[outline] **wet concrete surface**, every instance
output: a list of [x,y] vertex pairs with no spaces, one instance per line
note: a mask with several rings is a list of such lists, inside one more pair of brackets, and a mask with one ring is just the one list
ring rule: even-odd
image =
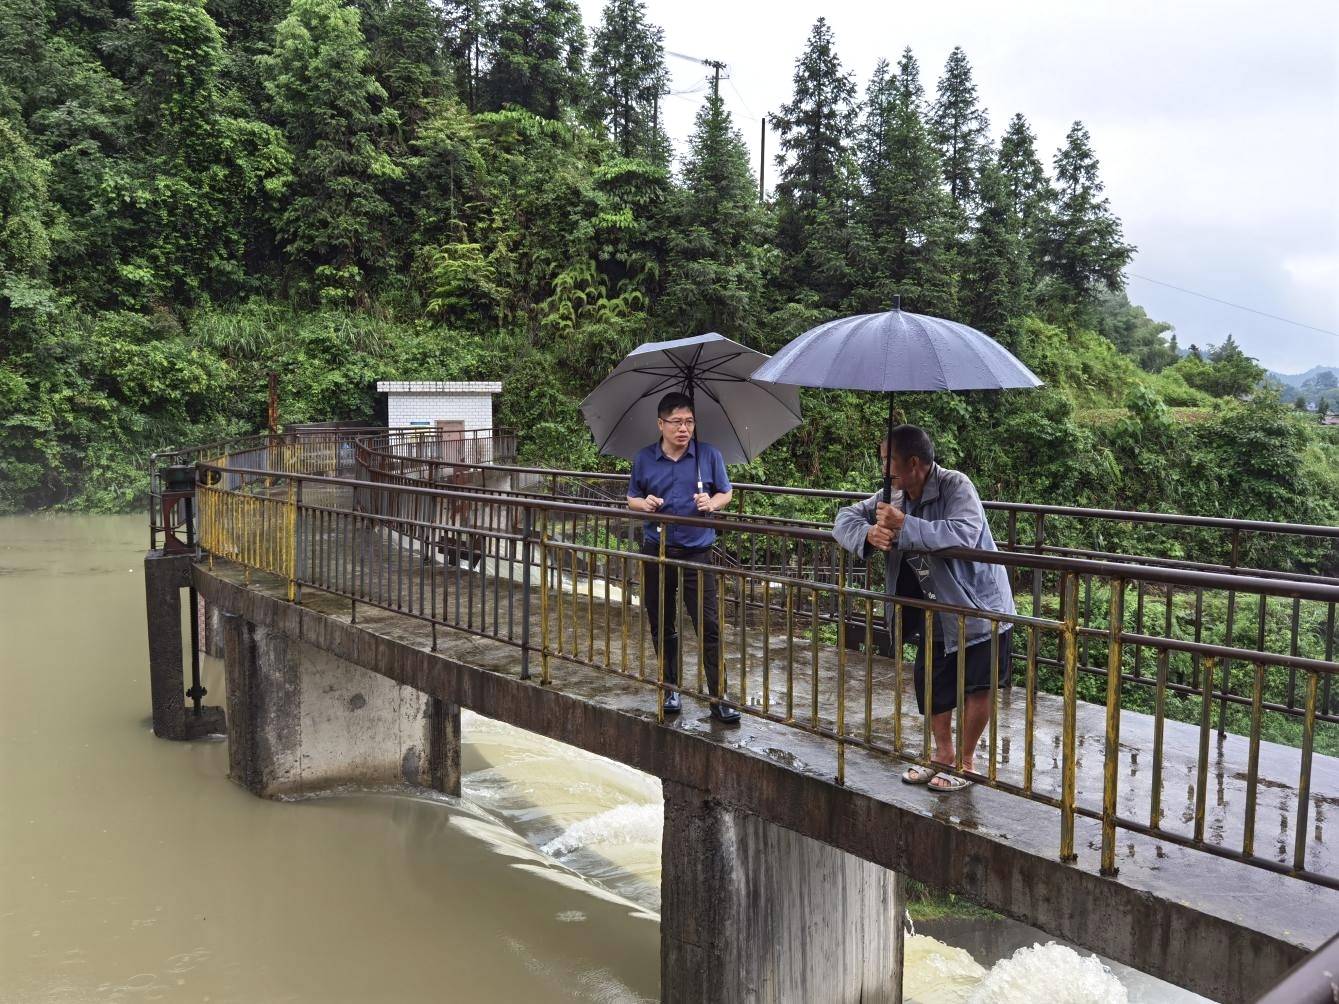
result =
[[[1059,810],[983,783],[950,795],[899,783],[900,763],[886,754],[847,746],[845,786],[835,785],[836,745],[831,739],[760,717],[747,716],[742,728],[724,728],[707,717],[705,703],[688,696],[680,719],[655,723],[653,682],[582,665],[604,659],[606,607],[610,621],[608,652],[614,665],[645,673],[649,642],[639,649],[642,619],[635,607],[576,598],[576,632],[567,607],[561,647],[551,607],[550,643],[570,656],[550,658],[551,685],[539,686],[540,657],[532,654],[533,681],[519,681],[520,653],[513,644],[438,627],[436,654],[428,623],[361,603],[353,626],[348,599],[308,590],[300,607],[284,602],[281,583],[260,574],[245,588],[241,569],[217,561],[212,574],[200,566],[196,581],[210,602],[303,638],[437,697],[701,789],[784,826],[961,895],[1026,923],[1217,999],[1247,1000],[1339,928],[1339,892],[1131,831],[1118,832],[1118,877],[1098,876],[1099,825],[1081,817],[1076,828],[1077,863],[1059,863]],[[1299,754],[1295,749],[1262,743],[1256,851],[1287,861],[1291,853]],[[1240,840],[1247,744],[1237,736],[1210,744],[1205,840],[1236,848]],[[868,685],[871,739],[891,745],[897,671],[891,661],[853,653],[847,666],[847,734],[862,737]],[[500,587],[490,598],[468,574],[452,569],[420,593],[438,600],[415,606],[419,613],[461,600],[469,622],[520,636],[520,583]],[[1199,729],[1167,721],[1164,743],[1164,826],[1191,833]],[[1126,711],[1121,727],[1121,812],[1147,822],[1152,719]],[[812,651],[797,641],[793,652],[776,646],[770,653],[769,706],[775,716],[790,710],[812,726]],[[1339,771],[1331,758],[1316,756],[1312,779],[1307,867],[1320,873],[1336,873],[1325,829],[1339,793]],[[1079,705],[1078,802],[1100,807],[1105,709]],[[1059,788],[1060,701],[1043,693],[1037,698],[1034,791],[1055,796]],[[1023,694],[1001,694],[998,740],[1000,781],[1022,783]],[[747,642],[729,651],[729,691],[761,699],[763,652]],[[833,720],[837,696],[835,651],[825,646],[818,654],[819,727]],[[920,750],[920,723],[905,680],[902,704],[902,750]],[[534,645],[544,635],[534,595],[530,625]],[[691,683],[696,647],[687,635]],[[788,677],[791,662],[808,670]]]

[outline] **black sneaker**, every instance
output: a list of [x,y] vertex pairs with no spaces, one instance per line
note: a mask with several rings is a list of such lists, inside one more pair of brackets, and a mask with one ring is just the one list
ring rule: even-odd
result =
[[713,703],[711,707],[711,716],[724,724],[729,724],[738,725],[742,717],[741,712],[734,708],[716,703]]
[[678,714],[682,711],[680,697],[677,691],[670,691],[664,699],[663,710],[665,714]]

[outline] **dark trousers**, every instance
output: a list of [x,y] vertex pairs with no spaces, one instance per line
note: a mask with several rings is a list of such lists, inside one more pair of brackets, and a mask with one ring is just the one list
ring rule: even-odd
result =
[[[715,572],[701,570],[701,588],[699,597],[699,571],[666,564],[664,568],[665,592],[663,605],[665,622],[664,651],[665,681],[672,684],[678,684],[681,655],[678,633],[678,602],[680,593],[703,645],[704,673],[711,695],[720,697],[720,632],[717,603],[717,585]],[[659,652],[662,634],[661,627],[660,566],[654,561],[645,561],[644,566],[644,600],[654,644]],[[666,551],[667,558],[707,565],[711,560],[710,548],[694,549],[670,546]],[[641,554],[655,558],[659,553],[659,545],[653,542],[643,542]],[[699,621],[699,603],[702,615]]]
[[[936,714],[957,708],[958,652],[946,653],[943,639],[935,634],[930,692],[932,703],[932,713]],[[968,645],[965,650],[964,667],[964,695],[990,690],[992,676],[990,639]],[[1010,649],[1011,630],[1002,630],[998,637],[998,686],[1003,689],[1012,686]],[[922,638],[918,643],[913,673],[918,712],[924,714],[926,657],[924,642]]]

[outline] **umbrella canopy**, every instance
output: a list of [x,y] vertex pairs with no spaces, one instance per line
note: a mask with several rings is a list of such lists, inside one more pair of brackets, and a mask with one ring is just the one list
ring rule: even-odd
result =
[[[1041,387],[1042,381],[995,340],[974,328],[941,318],[905,312],[895,305],[889,312],[844,317],[818,326],[795,338],[752,374],[755,381],[824,388],[889,392],[887,429],[890,436],[894,425],[891,392],[992,390]],[[891,500],[891,474],[885,466],[883,490],[884,502]]]
[[763,385],[750,380],[750,374],[769,358],[714,332],[675,340],[646,343],[634,349],[580,405],[601,453],[630,458],[656,438],[657,404],[666,393],[678,390],[694,400],[697,437],[719,449],[726,463],[742,463],[753,459],[774,441],[801,422],[799,390],[778,380]]
[[819,325],[790,342],[752,374],[756,381],[826,388],[877,391],[957,391],[1039,387],[1042,383],[1027,367],[993,339],[977,330],[954,321],[897,310],[842,318]]

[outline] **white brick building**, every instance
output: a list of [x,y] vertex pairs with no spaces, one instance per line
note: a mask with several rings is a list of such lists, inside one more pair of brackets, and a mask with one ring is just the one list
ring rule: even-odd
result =
[[479,381],[454,382],[446,381],[379,381],[376,390],[387,394],[387,425],[392,428],[435,428],[450,431],[463,431],[493,428],[493,395],[500,393],[501,382]]

